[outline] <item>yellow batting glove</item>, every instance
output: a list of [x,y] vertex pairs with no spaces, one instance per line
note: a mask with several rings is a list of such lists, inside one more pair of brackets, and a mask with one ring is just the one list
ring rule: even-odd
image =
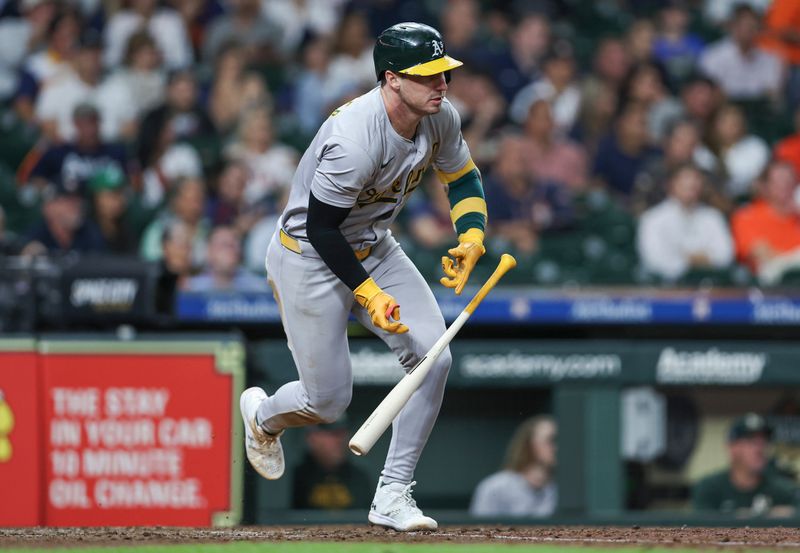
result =
[[392,296],[384,292],[376,283],[373,278],[370,277],[357,287],[353,292],[356,300],[360,305],[366,309],[370,316],[373,324],[377,327],[392,333],[399,334],[405,333],[409,330],[407,326],[399,322],[400,316],[400,307]]
[[446,276],[440,279],[442,285],[449,288],[455,288],[455,294],[460,295],[470,275],[478,260],[485,252],[483,244],[484,233],[479,229],[473,228],[468,230],[459,236],[459,245],[447,251],[451,257],[442,256],[442,270]]

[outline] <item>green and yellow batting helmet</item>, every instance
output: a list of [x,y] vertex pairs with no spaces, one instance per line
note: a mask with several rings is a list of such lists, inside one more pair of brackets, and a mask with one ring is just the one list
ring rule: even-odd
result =
[[451,57],[446,54],[443,39],[440,33],[434,28],[424,24],[411,22],[395,24],[384,31],[378,37],[373,53],[374,62],[377,79],[380,80],[386,70],[410,75],[427,76],[448,71],[461,66],[462,62]]

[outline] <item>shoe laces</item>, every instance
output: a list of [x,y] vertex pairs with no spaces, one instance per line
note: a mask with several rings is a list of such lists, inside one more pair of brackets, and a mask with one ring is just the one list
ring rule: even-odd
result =
[[411,490],[414,485],[416,485],[416,481],[413,481],[403,487],[398,496],[398,500],[404,505],[411,507],[412,509],[419,510],[414,499],[411,494]]
[[268,446],[275,442],[276,440],[280,438],[284,431],[282,430],[276,434],[271,434],[258,425],[254,423],[252,423],[251,427],[253,431],[253,438],[256,443],[262,446]]

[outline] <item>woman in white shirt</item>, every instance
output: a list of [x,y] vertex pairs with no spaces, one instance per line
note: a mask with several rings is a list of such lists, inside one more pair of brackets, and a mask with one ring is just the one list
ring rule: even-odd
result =
[[226,159],[243,161],[250,171],[250,176],[245,191],[245,199],[249,206],[263,201],[272,202],[280,202],[282,197],[288,190],[298,163],[298,156],[295,150],[275,140],[271,110],[266,106],[255,106],[242,110],[235,141],[226,147],[224,154]]
[[742,110],[733,104],[729,104],[721,107],[713,119],[711,125],[709,143],[710,150],[716,155],[726,177],[725,188],[731,199],[749,196],[752,192],[752,185],[768,163],[770,156],[770,149],[766,142],[759,137],[748,133],[747,124]]
[[194,56],[185,23],[177,11],[172,9],[158,7],[158,0],[129,0],[128,7],[117,12],[110,18],[105,28],[104,40],[105,44],[104,62],[107,67],[114,67],[122,62],[129,37],[144,27],[156,41],[167,68],[172,69],[184,68],[193,63]]
[[486,477],[476,487],[469,510],[471,515],[477,517],[546,517],[552,515],[557,505],[558,496],[554,475],[556,464],[556,438],[557,428],[554,419],[547,415],[540,415],[528,419],[520,424],[511,439],[506,454],[506,461],[502,470]]

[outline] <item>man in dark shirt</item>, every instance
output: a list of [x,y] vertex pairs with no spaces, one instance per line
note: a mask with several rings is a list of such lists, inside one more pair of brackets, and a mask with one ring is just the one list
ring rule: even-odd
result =
[[73,119],[76,130],[75,142],[52,146],[46,149],[30,171],[29,176],[21,175],[23,181],[38,181],[61,182],[64,187],[70,190],[84,193],[88,179],[97,173],[109,168],[125,174],[128,168],[126,149],[122,144],[106,143],[100,139],[100,117],[97,108],[90,104],[85,103],[77,105],[73,113]]
[[370,479],[365,472],[351,462],[347,447],[348,433],[345,422],[341,419],[333,423],[307,427],[306,435],[306,453],[300,465],[295,468],[292,487],[293,491],[292,509],[324,509],[333,510],[359,507],[370,500],[373,492]]
[[77,192],[60,185],[48,185],[43,191],[43,219],[29,231],[23,253],[31,254],[64,252],[68,251],[89,252],[106,251],[106,244],[99,229],[95,223],[85,218],[85,204],[83,199]]
[[772,434],[772,428],[764,418],[754,413],[749,413],[733,423],[728,436],[728,449],[730,460],[730,467],[724,470],[705,477],[692,488],[692,503],[695,510],[720,512],[745,516],[767,515],[772,516],[793,516],[798,500],[798,491],[795,483],[768,468],[767,450]]
[[610,191],[624,201],[628,201],[633,190],[636,175],[646,164],[652,158],[661,154],[658,150],[649,145],[648,141],[646,121],[647,113],[644,107],[635,103],[631,103],[622,109],[612,131],[601,140],[595,157],[593,171],[595,184]]

